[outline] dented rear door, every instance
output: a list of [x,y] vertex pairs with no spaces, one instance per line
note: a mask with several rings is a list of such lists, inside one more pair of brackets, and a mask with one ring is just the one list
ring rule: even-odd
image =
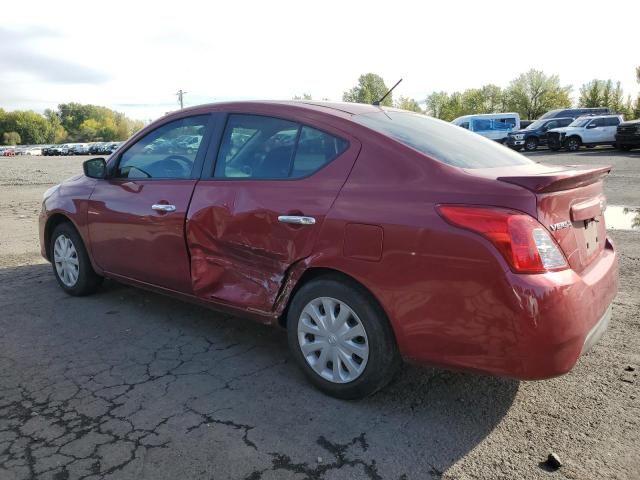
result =
[[[332,161],[311,175],[297,179],[203,178],[196,186],[187,217],[186,237],[191,259],[191,273],[194,294],[202,298],[257,312],[271,312],[288,268],[294,263],[310,255],[325,217],[348,176],[360,150],[360,143],[343,132],[333,131],[329,125],[314,126],[347,140],[349,146]],[[306,217],[315,219],[313,224],[286,223],[278,219],[282,216]],[[216,162],[224,161],[225,140],[230,124],[228,120],[221,142],[220,155],[215,154]],[[250,131],[245,138],[240,138],[239,144],[252,139]],[[219,167],[211,167],[218,173]]]

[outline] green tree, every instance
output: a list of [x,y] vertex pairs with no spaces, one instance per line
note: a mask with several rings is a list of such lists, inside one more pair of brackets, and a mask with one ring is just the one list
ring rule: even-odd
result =
[[615,87],[612,79],[604,80],[595,79],[583,85],[580,89],[579,106],[592,108],[595,107],[606,107],[615,112],[621,113],[629,115],[627,104],[625,103],[624,94],[620,81],[616,81]]
[[67,137],[67,132],[63,127],[59,116],[57,112],[50,109],[45,109],[44,115],[47,120],[48,124],[47,135],[46,143],[62,143],[66,141]]
[[395,103],[395,107],[401,109],[420,113],[424,113],[423,112],[418,103],[415,99],[406,97],[400,96],[398,100]]
[[593,108],[603,106],[602,94],[603,88],[603,81],[601,80],[595,79],[583,85],[580,89],[579,106],[587,108]]
[[556,108],[563,108],[572,106],[570,96],[571,86],[561,86],[558,75],[552,75],[548,76],[544,72],[533,69],[527,72],[522,74],[511,82],[506,91],[506,105],[508,110],[517,112],[524,118],[535,119],[547,111]]
[[6,145],[17,145],[21,143],[21,138],[18,132],[6,132],[4,133],[3,134],[3,144]]
[[[372,73],[368,73],[360,76],[357,85],[349,90],[344,92],[343,97],[343,101],[360,103],[371,104],[380,99],[387,93],[389,89],[379,75]],[[393,106],[392,94],[389,94],[381,104],[387,106]]]
[[442,91],[440,92],[432,92],[426,99],[426,113],[436,118],[442,119],[446,119],[447,113],[447,107],[449,100],[449,93]]

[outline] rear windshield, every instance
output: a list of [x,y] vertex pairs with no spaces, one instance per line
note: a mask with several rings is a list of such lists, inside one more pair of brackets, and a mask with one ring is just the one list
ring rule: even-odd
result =
[[529,164],[536,163],[508,148],[458,126],[420,114],[388,110],[382,110],[374,113],[358,115],[351,117],[354,121],[380,133],[384,134],[441,162],[461,168],[487,168]]

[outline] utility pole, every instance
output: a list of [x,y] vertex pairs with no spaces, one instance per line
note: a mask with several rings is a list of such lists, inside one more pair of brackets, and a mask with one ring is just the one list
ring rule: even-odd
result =
[[183,109],[183,95],[189,92],[184,92],[181,88],[176,94],[178,97],[178,101],[180,104],[180,108]]

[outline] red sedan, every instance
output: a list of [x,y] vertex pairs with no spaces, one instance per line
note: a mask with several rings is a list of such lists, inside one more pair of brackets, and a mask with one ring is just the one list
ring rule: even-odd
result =
[[243,102],[202,106],[169,114],[135,135],[107,160],[95,158],[84,163],[84,173],[46,191],[40,221],[41,252],[51,263],[60,286],[72,296],[93,292],[106,277],[197,302],[286,328],[293,356],[312,383],[327,393],[342,398],[360,398],[384,387],[403,360],[525,379],[544,379],[567,373],[606,329],[617,288],[617,259],[605,229],[603,179],[611,168],[554,167],[542,165],[464,129],[418,114],[368,105],[301,102]]

